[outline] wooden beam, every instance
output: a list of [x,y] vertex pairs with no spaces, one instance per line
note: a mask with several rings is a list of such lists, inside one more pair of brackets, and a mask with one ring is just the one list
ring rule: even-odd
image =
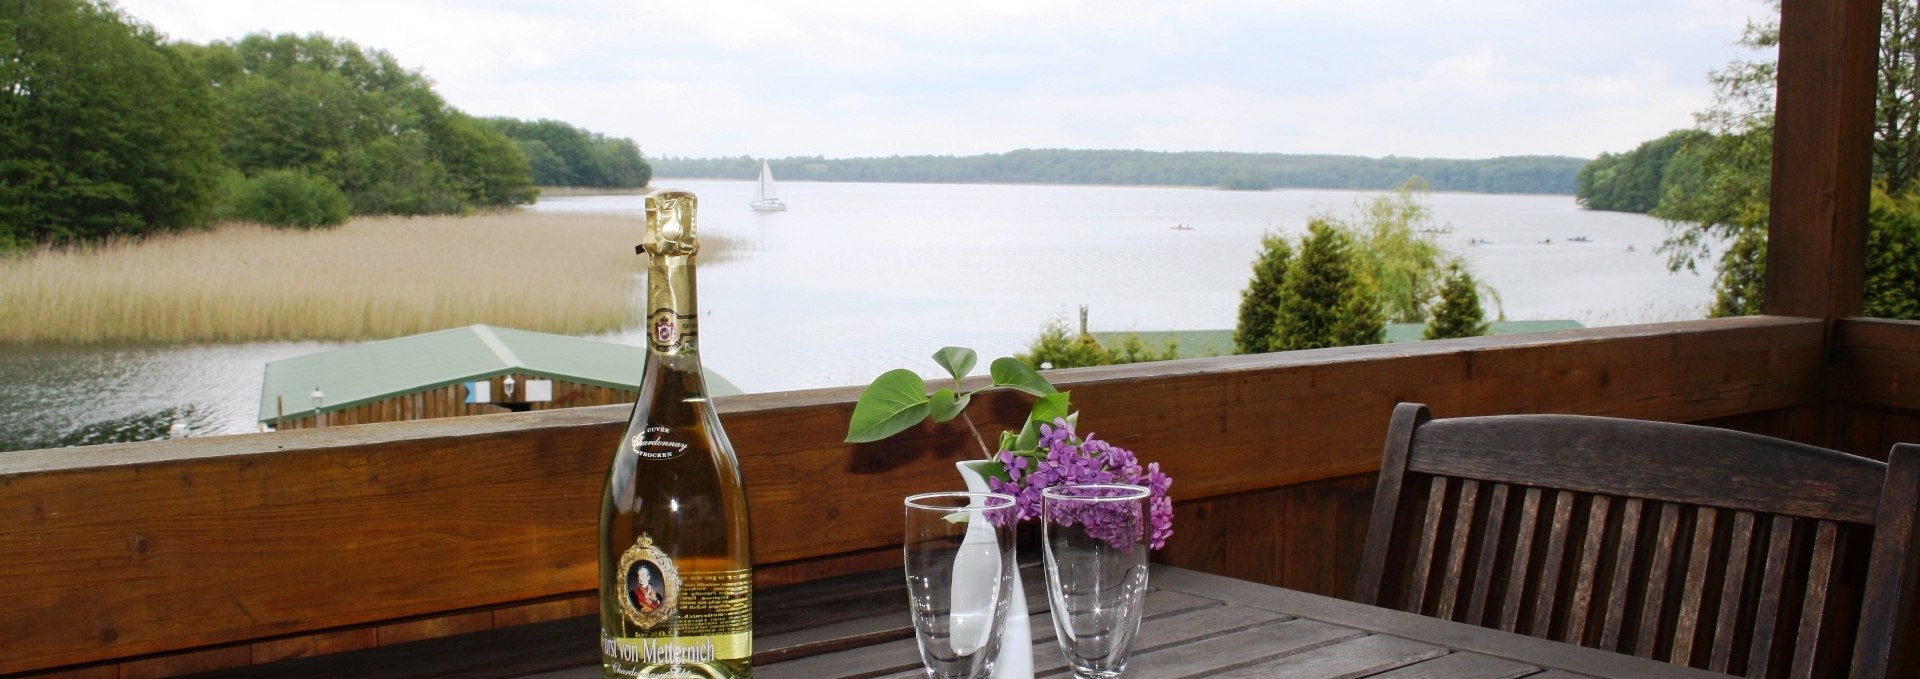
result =
[[1832,319],[1859,314],[1863,303],[1865,228],[1869,201],[1880,16],[1880,0],[1785,0],[1782,5],[1765,307],[1766,314]]

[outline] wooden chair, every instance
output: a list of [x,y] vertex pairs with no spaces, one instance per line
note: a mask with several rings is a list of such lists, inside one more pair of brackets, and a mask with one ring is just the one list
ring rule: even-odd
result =
[[1433,420],[1423,404],[1400,404],[1392,419],[1355,598],[1364,603],[1749,677],[1907,677],[1920,669],[1902,662],[1916,586],[1912,551],[1920,476],[1920,445],[1897,444],[1887,463],[1752,434],[1687,425],[1566,415],[1517,415]]

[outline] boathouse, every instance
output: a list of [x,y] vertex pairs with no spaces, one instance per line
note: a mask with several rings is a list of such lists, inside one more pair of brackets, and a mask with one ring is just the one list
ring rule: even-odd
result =
[[[479,324],[351,346],[270,362],[266,365],[258,418],[263,428],[282,430],[634,402],[646,359],[644,347]],[[741,394],[738,388],[708,370],[707,383],[711,396]]]

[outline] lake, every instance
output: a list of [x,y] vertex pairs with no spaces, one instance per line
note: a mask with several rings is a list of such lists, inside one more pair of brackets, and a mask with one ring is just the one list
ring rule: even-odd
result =
[[[1085,303],[1092,331],[1231,329],[1263,232],[1303,233],[1306,219],[1315,212],[1352,217],[1366,192],[1319,190],[1239,192],[1183,187],[786,183],[779,187],[790,211],[759,214],[748,209],[753,182],[658,179],[655,188],[687,188],[699,194],[701,233],[726,235],[742,246],[698,269],[704,363],[749,392],[860,384],[892,367],[937,371],[927,356],[943,345],[973,346],[987,360],[1021,350],[1050,319],[1073,319]],[[1495,288],[1509,320],[1570,319],[1595,327],[1701,317],[1712,298],[1708,276],[1669,273],[1655,249],[1666,233],[1662,223],[1646,216],[1581,210],[1570,196],[1440,194],[1430,196],[1441,240],[1471,263],[1477,277]],[[186,346],[36,346],[7,348],[0,359],[0,450],[107,440],[182,419],[199,434],[253,431],[264,362],[329,348],[324,342]],[[642,195],[551,197],[526,210],[641,214]],[[638,329],[601,338],[644,346]]]

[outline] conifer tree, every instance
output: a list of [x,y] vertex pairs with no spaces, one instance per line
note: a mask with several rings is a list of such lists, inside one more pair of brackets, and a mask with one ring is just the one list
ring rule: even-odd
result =
[[1272,337],[1275,326],[1275,315],[1280,304],[1282,282],[1294,254],[1289,240],[1276,232],[1262,235],[1262,250],[1259,257],[1253,264],[1253,274],[1248,286],[1242,293],[1237,324],[1233,333],[1234,352],[1238,354],[1264,353],[1272,350]]
[[1274,334],[1269,345],[1275,350],[1290,350],[1373,344],[1383,342],[1385,328],[1375,288],[1361,275],[1352,237],[1336,221],[1321,215],[1310,220],[1308,235],[1303,238],[1297,257],[1287,269],[1281,288],[1282,299],[1277,309]]
[[1443,284],[1439,303],[1423,332],[1423,339],[1439,339],[1480,336],[1488,334],[1488,325],[1480,302],[1478,286],[1473,277],[1456,261],[1449,266],[1447,278]]

